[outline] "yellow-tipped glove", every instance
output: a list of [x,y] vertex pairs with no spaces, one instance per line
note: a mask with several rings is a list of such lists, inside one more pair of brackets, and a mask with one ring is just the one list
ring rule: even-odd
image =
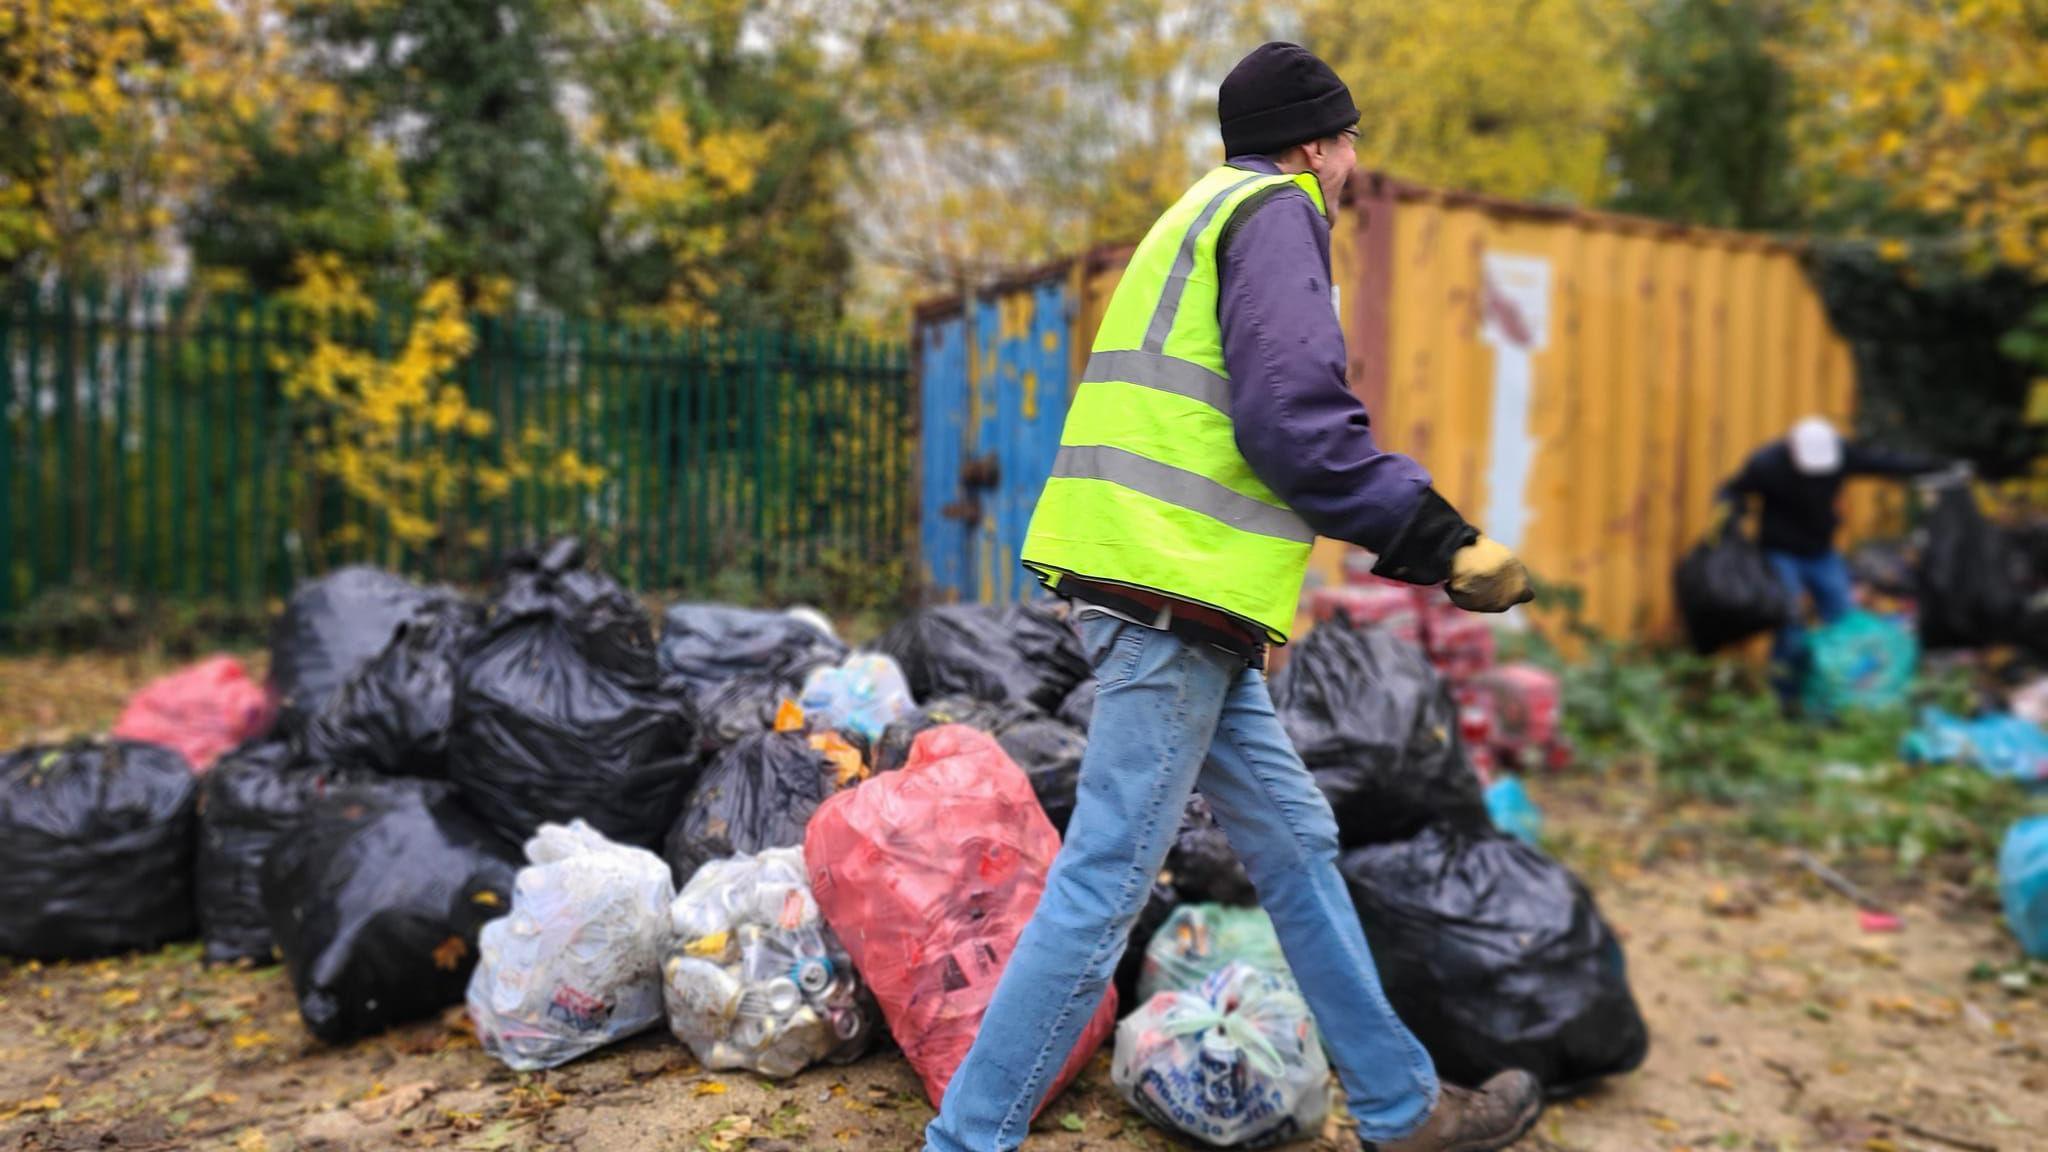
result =
[[1718,538],[1722,536],[1734,518],[1737,508],[1734,502],[1727,500],[1716,500],[1712,509],[1706,535],[1710,538]]
[[1507,547],[1483,535],[1473,543],[1455,552],[1452,563],[1452,574],[1445,587],[1451,601],[1461,609],[1475,612],[1498,613],[1535,599],[1526,567]]

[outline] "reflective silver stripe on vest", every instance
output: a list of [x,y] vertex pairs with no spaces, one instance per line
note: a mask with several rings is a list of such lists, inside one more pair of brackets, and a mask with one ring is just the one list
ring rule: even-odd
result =
[[1253,499],[1203,476],[1114,447],[1097,445],[1060,447],[1051,474],[1055,478],[1096,479],[1119,485],[1163,502],[1205,515],[1240,530],[1310,546],[1315,533],[1292,511]]
[[1199,237],[1227,199],[1244,186],[1269,177],[1254,173],[1231,185],[1208,202],[1184,235],[1162,295],[1150,321],[1142,347],[1145,351],[1157,353],[1162,351],[1172,327],[1186,282],[1194,267]]
[[1230,411],[1229,379],[1198,364],[1159,353],[1133,350],[1092,352],[1085,368],[1081,383],[1112,382],[1128,383],[1196,400],[1227,415]]

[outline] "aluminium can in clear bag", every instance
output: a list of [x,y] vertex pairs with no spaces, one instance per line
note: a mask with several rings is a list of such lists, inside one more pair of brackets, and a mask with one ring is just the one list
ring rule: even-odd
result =
[[806,715],[826,727],[859,735],[871,746],[891,723],[916,708],[902,670],[893,658],[878,653],[860,652],[848,657],[842,664],[812,670],[805,682],[799,700]]
[[878,1012],[848,954],[826,925],[810,890],[801,848],[781,848],[709,862],[697,871],[671,906],[671,944],[663,965],[663,989],[671,1028],[708,1070],[744,1069],[775,1078],[789,1077],[816,1063],[849,1063],[866,1053],[877,1032]]
[[1165,991],[1151,999],[1118,1026],[1111,1079],[1125,1100],[1155,1123],[1214,1147],[1257,1148],[1303,1137],[1321,1130],[1329,1100],[1329,1070],[1310,1011],[1288,978],[1235,961],[1215,971],[1191,991]]
[[1213,903],[1180,905],[1157,931],[1147,946],[1137,988],[1142,1002],[1163,991],[1192,991],[1213,973],[1235,961],[1268,971],[1291,983],[1292,978],[1270,917],[1258,907],[1234,907]]
[[468,1009],[484,1048],[516,1071],[554,1067],[660,1023],[663,1017],[660,963],[674,890],[668,865],[652,852],[612,842],[579,819],[568,825],[546,824],[524,846],[530,863],[517,874],[510,914],[488,923],[480,935],[478,964],[468,988]]

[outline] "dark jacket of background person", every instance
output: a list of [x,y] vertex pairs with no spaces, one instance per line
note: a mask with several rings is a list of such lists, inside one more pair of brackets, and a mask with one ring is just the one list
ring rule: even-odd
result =
[[1843,444],[1842,467],[1826,474],[1806,474],[1794,465],[1788,445],[1782,440],[1764,446],[1751,455],[1741,470],[1720,488],[1720,499],[1740,506],[1745,496],[1761,497],[1762,511],[1758,543],[1763,550],[1811,558],[1832,552],[1840,522],[1838,506],[1842,483],[1852,476],[1911,476],[1938,471],[1950,465],[1947,460],[1909,452],[1888,450],[1862,441]]

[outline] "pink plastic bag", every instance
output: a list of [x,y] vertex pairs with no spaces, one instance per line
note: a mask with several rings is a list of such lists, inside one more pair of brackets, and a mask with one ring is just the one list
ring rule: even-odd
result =
[[110,732],[114,737],[158,744],[177,750],[198,774],[207,770],[227,751],[268,731],[275,717],[275,701],[263,686],[251,680],[240,661],[220,654],[150,682],[131,697]]
[[[1059,840],[1020,769],[987,733],[961,725],[945,725],[919,734],[903,770],[883,774],[827,800],[810,820],[805,837],[805,857],[813,892],[823,914],[875,994],[890,1027],[936,1107],[972,1042],[1017,938],[1039,901]],[[1050,1101],[1074,1078],[1115,1028],[1116,994],[1109,990],[1045,1098]]]

